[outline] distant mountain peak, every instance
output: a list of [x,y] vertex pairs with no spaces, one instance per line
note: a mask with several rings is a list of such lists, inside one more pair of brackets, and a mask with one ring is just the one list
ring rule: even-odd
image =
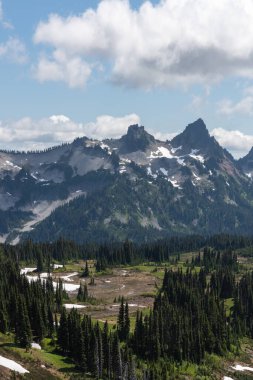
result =
[[253,147],[252,147],[247,155],[247,157],[253,159]]
[[248,154],[245,156],[239,159],[238,162],[239,167],[245,172],[252,172],[253,168],[253,147],[252,147]]
[[141,132],[141,133],[145,131],[144,126],[141,126],[137,124],[132,124],[134,125],[130,125],[128,128],[128,130],[127,134],[132,133],[137,133]]
[[137,124],[128,127],[128,130],[126,135],[122,136],[120,140],[122,144],[121,149],[120,149],[122,153],[127,153],[137,151],[139,150],[144,151],[151,145],[155,143],[155,138],[144,129],[144,126],[140,126]]
[[210,137],[208,130],[205,123],[204,123],[203,119],[200,118],[198,119],[192,123],[188,124],[185,130],[185,133],[192,134],[198,138],[203,137]]
[[199,149],[204,148],[211,143],[213,144],[213,140],[210,135],[204,122],[200,117],[199,119],[192,123],[187,125],[187,126],[183,132],[174,138],[172,139],[171,144],[173,147],[177,147],[181,146],[185,149]]

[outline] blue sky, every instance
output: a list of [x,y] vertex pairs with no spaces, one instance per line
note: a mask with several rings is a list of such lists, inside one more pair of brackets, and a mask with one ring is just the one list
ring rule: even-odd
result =
[[40,0],[0,0],[0,101],[2,106],[0,113],[0,148],[28,149],[53,145],[85,134],[95,138],[116,137],[124,133],[129,123],[140,123],[157,136],[165,139],[183,130],[186,125],[199,117],[203,118],[209,130],[221,144],[238,157],[246,153],[253,144],[253,25],[253,5],[251,0],[213,0],[210,5],[204,0],[158,0],[154,1],[130,0],[74,0]]

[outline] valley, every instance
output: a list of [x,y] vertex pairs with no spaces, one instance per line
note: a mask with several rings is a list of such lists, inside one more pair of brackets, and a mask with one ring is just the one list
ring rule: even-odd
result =
[[[199,274],[203,265],[202,261],[205,255],[204,250],[182,251],[170,256],[169,260],[156,262],[145,261],[134,264],[110,266],[103,270],[98,272],[95,260],[90,259],[86,260],[74,259],[61,262],[53,262],[50,275],[54,288],[57,289],[57,285],[61,279],[65,292],[62,302],[68,313],[74,308],[80,316],[90,316],[94,324],[98,323],[102,329],[106,320],[109,330],[114,333],[117,328],[121,302],[127,302],[129,307],[130,331],[133,335],[135,327],[136,313],[141,312],[144,316],[149,314],[153,307],[154,302],[159,292],[166,271],[181,272],[185,274],[190,270],[194,273]],[[58,349],[55,341],[48,338],[43,338],[37,348],[32,348],[27,351],[16,345],[13,334],[0,334],[0,356],[21,364],[29,373],[21,376],[28,379],[75,379],[94,378],[86,373],[85,377],[80,370],[71,359],[67,359]],[[250,339],[245,337],[241,341],[239,350],[234,350],[223,355],[206,354],[204,361],[200,364],[184,361],[174,364],[173,376],[170,375],[169,379],[210,379],[225,380],[230,379],[237,380],[253,378],[250,373],[253,368],[253,343]],[[236,283],[249,271],[253,269],[253,254],[251,245],[240,248],[235,248],[234,253],[237,257],[238,267],[235,271]],[[36,262],[28,261],[21,264],[21,272],[31,283],[40,281],[46,282],[49,275],[47,272],[36,273]],[[78,290],[81,284],[86,284],[89,297],[86,302],[78,301]],[[228,295],[225,301],[226,313],[228,317],[233,312],[234,300]],[[9,369],[3,369],[3,379],[11,379]],[[89,273],[87,277],[82,277],[86,268],[86,262]],[[60,313],[57,313],[58,323],[60,320]],[[210,276],[206,277],[210,282]]]

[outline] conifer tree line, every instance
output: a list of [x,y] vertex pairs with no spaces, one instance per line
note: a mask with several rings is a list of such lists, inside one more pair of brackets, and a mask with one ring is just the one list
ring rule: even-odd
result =
[[20,269],[17,263],[10,260],[1,255],[0,258],[0,330],[2,333],[11,332],[15,333],[15,340],[21,347],[30,348],[32,341],[40,342],[45,337],[53,337],[55,330],[55,313],[61,310],[63,301],[66,296],[61,282],[58,283],[55,291],[51,277],[42,282],[41,280],[29,283],[28,279],[24,275],[20,275]]
[[192,258],[192,262],[193,266],[199,266],[204,267],[205,272],[209,274],[212,270],[216,270],[220,268],[225,268],[229,267],[232,271],[237,272],[239,268],[237,254],[233,252],[232,248],[227,249],[222,252],[218,250],[205,247],[203,250],[203,254],[200,253],[196,256]]
[[0,247],[6,256],[19,261],[24,261],[27,263],[36,263],[41,257],[41,264],[45,270],[48,270],[49,264],[55,261],[65,263],[70,260],[86,259],[95,259],[97,263],[96,267],[97,271],[102,271],[109,266],[133,264],[137,264],[146,261],[161,262],[169,260],[174,255],[183,252],[187,252],[199,250],[204,247],[211,247],[217,250],[234,250],[240,248],[253,247],[253,237],[235,236],[222,234],[209,237],[197,236],[179,236],[146,244],[135,244],[130,241],[126,241],[122,243],[89,244],[84,244],[80,245],[72,241],[61,239],[51,243],[35,243],[29,240],[14,246],[6,244],[1,244]]
[[[235,347],[239,348],[241,336],[253,336],[253,325],[252,321],[253,309],[253,273],[246,273],[237,284],[235,277],[236,269],[235,264],[236,256],[229,251],[222,253],[213,251],[212,268],[206,269],[202,267],[198,274],[194,268],[188,268],[184,274],[181,269],[176,271],[166,270],[164,275],[163,284],[155,300],[153,310],[147,315],[143,315],[141,311],[137,312],[134,331],[130,333],[130,322],[127,302],[122,298],[119,310],[117,328],[116,332],[109,334],[107,322],[102,331],[98,324],[92,325],[91,320],[86,316],[82,319],[74,309],[68,316],[63,309],[58,337],[62,350],[73,358],[81,367],[89,371],[97,378],[102,375],[102,379],[129,379],[126,374],[131,368],[131,378],[148,379],[166,379],[173,374],[174,368],[173,363],[180,363],[184,361],[202,363],[206,353],[213,353],[223,355]],[[86,352],[82,358],[73,354],[74,346],[68,340],[70,336],[77,336],[79,348],[83,343],[82,352]],[[224,302],[228,298],[234,298],[235,306],[227,315]],[[208,259],[212,250],[205,250],[207,257],[202,259],[209,263]],[[89,357],[91,347],[98,355]],[[102,347],[100,342],[102,337]]]
[[60,323],[58,330],[58,344],[63,353],[73,359],[82,371],[90,373],[97,379],[115,379],[136,380],[135,363],[127,345],[120,346],[119,331],[110,334],[107,321],[101,329],[98,323],[92,323],[91,318],[87,316],[81,317],[75,309],[72,309],[68,315],[64,307],[61,314]]
[[133,345],[136,349],[138,354],[147,359],[155,361],[162,357],[174,360],[181,363],[184,360],[196,363],[200,363],[203,359],[206,352],[221,355],[230,350],[232,344],[237,345],[237,337],[228,321],[224,307],[224,303],[216,290],[215,286],[208,288],[203,280],[203,274],[197,274],[190,271],[184,274],[180,271],[174,272],[170,270],[165,273],[162,288],[154,303],[154,308],[148,317],[143,317],[141,313],[137,313],[135,332],[133,338]]

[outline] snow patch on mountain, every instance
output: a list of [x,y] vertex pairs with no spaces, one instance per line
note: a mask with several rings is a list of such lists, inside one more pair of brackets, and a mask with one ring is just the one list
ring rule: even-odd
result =
[[179,165],[184,166],[186,165],[183,158],[179,157],[174,157],[176,158]]
[[57,208],[66,204],[77,197],[81,195],[85,195],[85,193],[83,192],[77,192],[79,193],[73,192],[67,199],[63,200],[52,201],[52,202],[45,201],[33,203],[34,205],[33,210],[32,208],[33,213],[33,217],[30,221],[25,223],[21,228],[16,230],[17,236],[12,240],[12,244],[17,244],[19,241],[19,236],[21,233],[28,232],[32,230],[36,224],[40,222],[46,218]]
[[182,189],[178,183],[177,180],[173,179],[174,178],[170,179],[169,177],[168,181],[173,185],[173,187],[177,188]]
[[197,181],[200,181],[202,179],[193,172],[193,175]]
[[182,148],[182,146],[178,146],[180,147],[172,148],[171,147],[171,152],[174,154],[179,150],[183,149]]
[[148,167],[147,170],[147,174],[151,176],[155,179],[157,178],[157,174],[153,174],[152,171],[151,167]]
[[162,168],[158,169],[166,176],[168,176],[168,171],[166,169]]
[[21,170],[21,167],[17,166],[19,165],[16,165],[8,160],[6,160],[4,165],[7,166],[9,166],[15,169]]
[[110,145],[108,145],[103,142],[102,143],[101,141],[100,146],[102,149],[107,151],[110,156],[112,153],[112,151],[110,147],[108,146]]
[[152,159],[156,158],[160,157],[159,158],[163,157],[171,159],[175,157],[171,154],[171,153],[167,148],[160,146],[162,147],[158,147],[156,151],[151,152],[150,157],[148,158]]
[[191,153],[188,155],[192,158],[199,161],[203,164],[205,163],[205,160],[203,156],[199,154],[200,155],[196,154],[200,151],[198,150],[192,149]]

